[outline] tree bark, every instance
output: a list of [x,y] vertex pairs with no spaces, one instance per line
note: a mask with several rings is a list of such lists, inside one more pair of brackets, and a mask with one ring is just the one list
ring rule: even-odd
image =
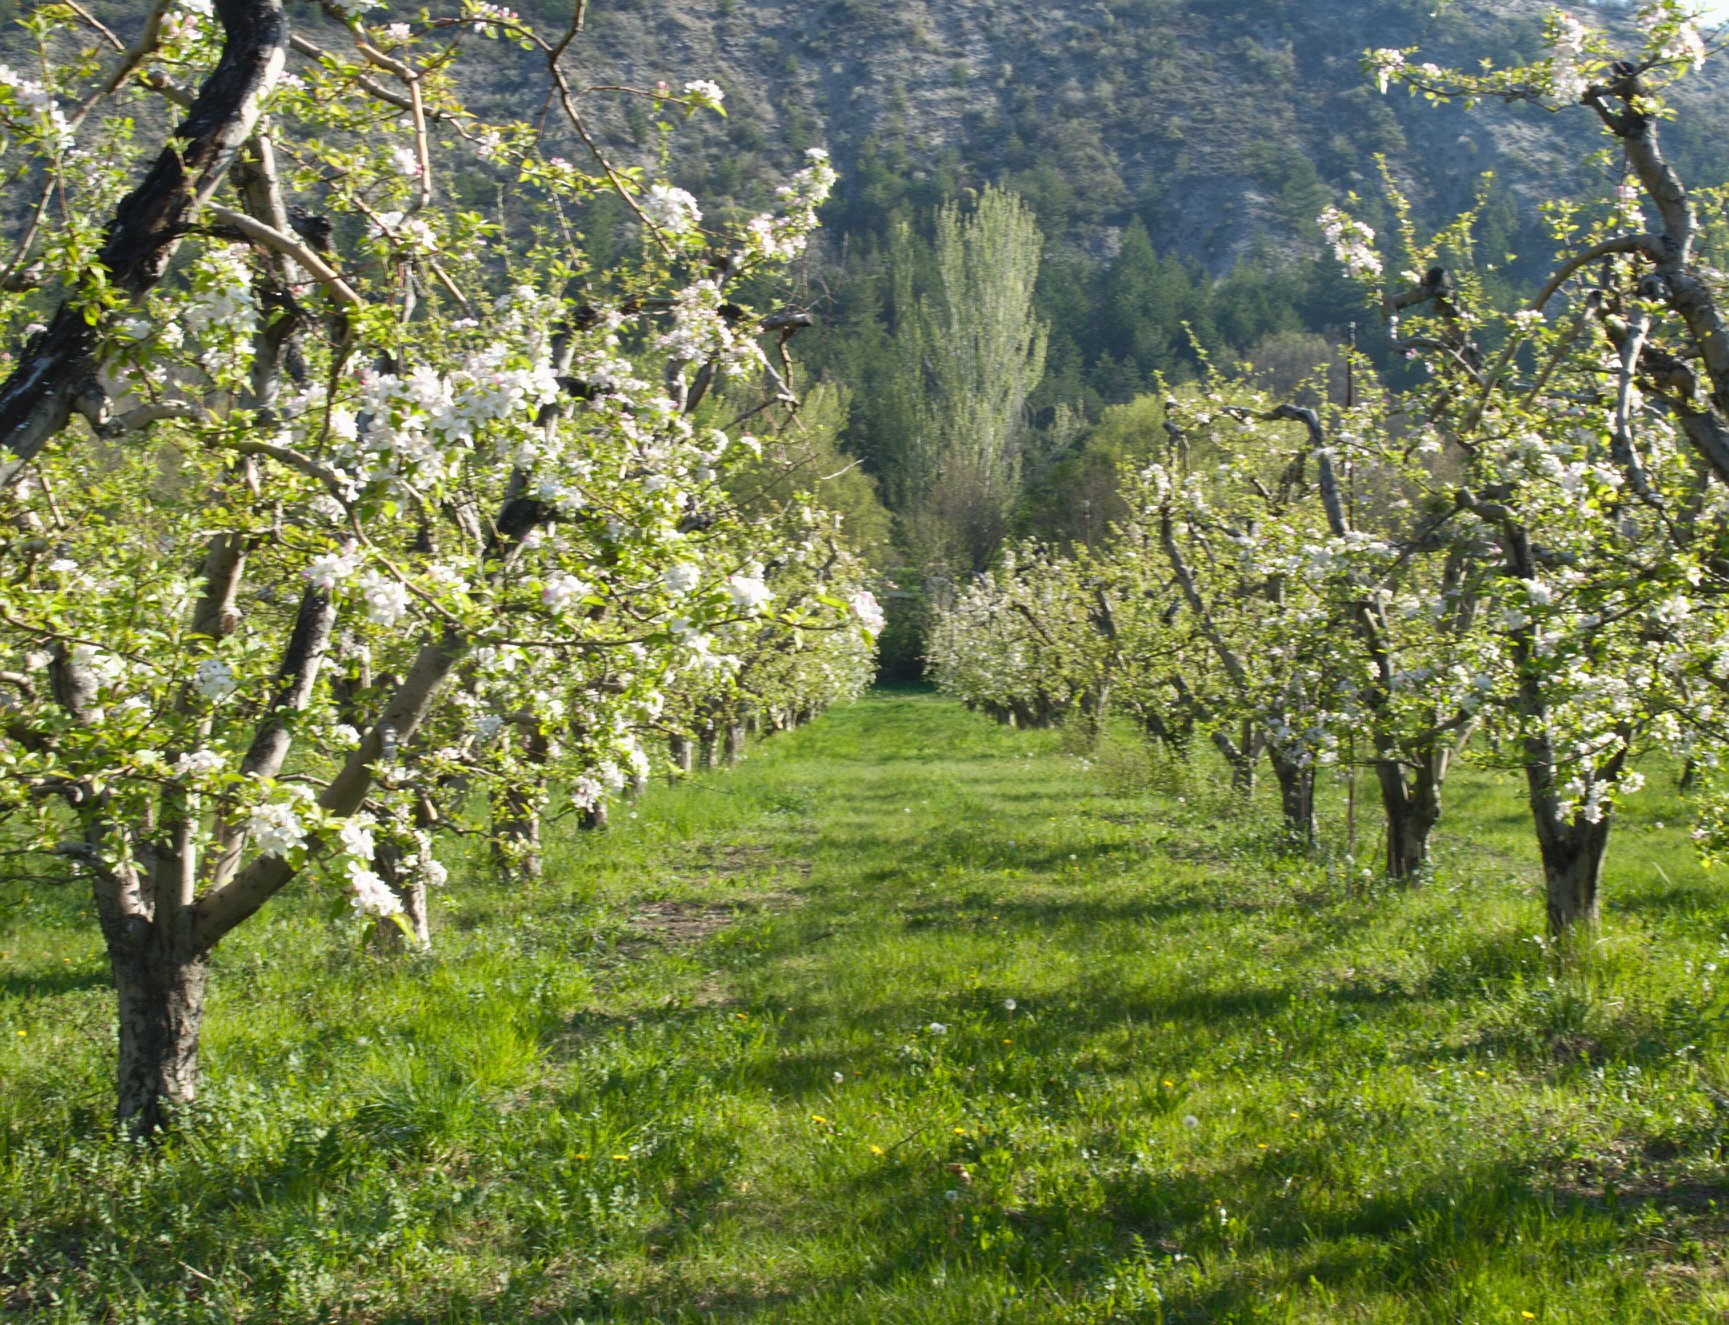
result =
[[1281,808],[1286,838],[1291,846],[1305,850],[1312,849],[1318,836],[1315,802],[1315,777],[1313,763],[1303,764],[1275,755],[1270,755],[1280,793]]
[[745,725],[741,722],[728,722],[724,730],[723,758],[726,767],[735,767],[743,762],[745,756],[746,734]]
[[1564,820],[1556,817],[1552,809],[1545,813],[1537,807],[1553,798],[1538,795],[1539,772],[1528,768],[1527,776],[1532,785],[1534,814],[1545,881],[1545,897],[1549,936],[1558,939],[1593,932],[1600,918],[1600,884],[1612,820],[1612,813],[1606,809],[1595,824],[1576,816]]
[[418,870],[405,870],[402,849],[393,843],[383,843],[375,850],[373,864],[376,871],[402,904],[402,915],[408,924],[409,934],[393,917],[375,916],[375,935],[381,947],[388,951],[399,952],[412,947],[424,952],[431,948],[427,884],[424,875]]
[[1261,745],[1247,721],[1242,724],[1241,742],[1235,742],[1221,730],[1214,730],[1211,735],[1215,747],[1226,760],[1230,773],[1232,793],[1245,798],[1253,795],[1256,784],[1256,771]]
[[1409,778],[1403,766],[1391,759],[1379,759],[1374,766],[1380,790],[1386,826],[1386,874],[1388,878],[1406,882],[1420,882],[1428,866],[1430,837],[1441,816],[1440,780],[1431,765],[1420,766]]
[[493,795],[492,861],[499,870],[516,873],[527,880],[541,877],[542,865],[540,850],[540,819],[537,796],[512,786],[498,789]]
[[145,1137],[160,1131],[174,1107],[189,1104],[196,1098],[199,1048],[209,956],[190,941],[190,914],[175,908],[159,924],[131,914],[115,926],[105,920],[104,929],[118,1001],[117,1121],[134,1137]]
[[669,751],[670,761],[676,778],[677,773],[689,773],[693,770],[695,750],[692,740],[686,735],[676,734],[669,737]]

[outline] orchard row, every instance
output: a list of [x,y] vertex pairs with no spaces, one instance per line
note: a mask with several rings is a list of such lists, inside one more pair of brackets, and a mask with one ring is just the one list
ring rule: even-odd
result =
[[[286,888],[324,889],[404,944],[428,942],[426,886],[441,881],[440,843],[453,832],[489,838],[505,890],[538,867],[539,822],[553,808],[603,823],[608,801],[655,777],[736,752],[745,726],[784,727],[854,694],[870,679],[880,615],[838,521],[808,496],[768,500],[779,474],[756,436],[797,427],[789,341],[807,318],[748,304],[805,245],[836,176],[814,150],[765,213],[709,226],[691,195],[597,151],[568,59],[582,22],[545,36],[505,9],[478,3],[413,24],[371,24],[365,2],[290,17],[280,0],[157,4],[124,35],[55,3],[28,15],[43,61],[31,75],[0,69],[0,129],[8,141],[10,214],[27,218],[0,281],[0,332],[21,350],[0,393],[0,433],[8,452],[0,498],[0,808],[12,857],[75,872],[92,888],[119,998],[119,1117],[141,1133],[194,1094],[204,990],[214,947]],[[486,123],[458,100],[453,70],[473,47],[536,71],[549,112],[537,123]],[[641,235],[632,258],[602,271],[582,251],[585,209],[602,195],[626,205]],[[663,119],[723,110],[718,87],[617,89]],[[451,180],[493,180],[496,216],[451,204]]]
[[[1471,214],[1436,235],[1419,236],[1391,177],[1380,205],[1392,222],[1384,236],[1350,212],[1329,207],[1319,225],[1400,350],[1420,369],[1411,385],[1391,387],[1355,359],[1342,399],[1319,382],[1300,402],[1274,402],[1222,373],[1165,401],[1162,439],[1121,478],[1129,514],[1100,542],[1067,550],[1028,545],[955,594],[938,616],[931,669],[943,688],[1004,719],[1036,724],[1121,713],[1175,752],[1209,741],[1247,792],[1264,760],[1278,782],[1286,836],[1300,848],[1314,843],[1317,771],[1341,763],[1372,770],[1384,812],[1386,873],[1410,881],[1425,875],[1449,769],[1462,754],[1523,772],[1555,936],[1592,924],[1616,800],[1638,786],[1640,758],[1661,748],[1694,771],[1722,763],[1729,667],[1729,341],[1720,310],[1729,282],[1709,261],[1720,192],[1689,193],[1660,147],[1666,89],[1708,54],[1683,5],[1655,2],[1637,12],[1640,46],[1625,50],[1561,12],[1551,17],[1548,55],[1520,66],[1458,73],[1382,50],[1366,57],[1377,79],[1438,101],[1501,101],[1594,111],[1607,141],[1603,196],[1553,201],[1546,209],[1559,255],[1551,278],[1518,307],[1496,309],[1479,274]],[[1724,811],[1707,803],[1696,836],[1708,851],[1723,841]]]

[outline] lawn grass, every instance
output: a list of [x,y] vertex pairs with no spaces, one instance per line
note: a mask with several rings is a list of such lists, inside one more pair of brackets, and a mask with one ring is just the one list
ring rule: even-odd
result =
[[1124,744],[1086,750],[1062,733],[1005,731],[919,691],[883,691],[756,750],[743,768],[652,792],[604,833],[558,832],[539,887],[487,888],[482,868],[460,869],[437,905],[437,954],[394,959],[364,950],[325,900],[287,897],[224,944],[213,977],[203,1103],[158,1154],[141,1154],[108,1134],[111,999],[85,896],[16,880],[0,892],[0,1302],[20,1319],[60,1322],[944,1322],[1720,1322],[1729,1308],[1725,1115],[1707,1087],[1729,1083],[1721,983],[1729,978],[1729,900],[1693,859],[1670,778],[1655,776],[1615,830],[1601,941],[1567,967],[1546,952],[1529,829],[1507,774],[1459,774],[1431,887],[1390,889],[1342,858],[1339,789],[1329,786],[1328,854],[1310,862],[1281,857],[1269,801],[1238,805],[1203,771],[1160,767]]

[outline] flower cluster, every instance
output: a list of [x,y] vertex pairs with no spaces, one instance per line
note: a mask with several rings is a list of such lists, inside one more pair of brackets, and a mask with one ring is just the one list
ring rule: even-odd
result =
[[701,226],[702,214],[695,198],[685,190],[672,186],[657,184],[650,187],[637,202],[642,215],[650,224],[672,238],[679,239],[696,236]]
[[1591,31],[1566,11],[1556,11],[1551,18],[1549,41],[1551,49],[1550,64],[1550,89],[1553,96],[1564,104],[1578,103],[1589,88],[1589,43]]
[[1695,70],[1702,68],[1707,54],[1706,44],[1695,19],[1686,13],[1678,12],[1673,3],[1658,3],[1644,4],[1637,13],[1637,22],[1646,34],[1647,44],[1654,57],[1664,62],[1690,67]]
[[0,64],[0,112],[16,124],[19,115],[26,117],[20,127],[40,138],[53,151],[64,152],[73,146],[72,127],[50,92],[38,81],[19,75],[8,66]]
[[1382,274],[1382,261],[1373,249],[1375,234],[1370,227],[1351,218],[1335,207],[1329,205],[1321,214],[1318,221],[1324,236],[1332,246],[1335,257],[1352,277],[1365,280],[1374,280]]

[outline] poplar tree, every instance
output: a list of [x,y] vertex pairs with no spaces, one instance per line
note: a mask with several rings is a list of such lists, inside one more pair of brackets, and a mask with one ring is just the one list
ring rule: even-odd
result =
[[1042,240],[1034,216],[1015,194],[987,187],[969,212],[953,202],[937,210],[931,242],[922,242],[904,220],[892,229],[889,259],[895,328],[879,409],[885,444],[885,491],[911,549],[920,559],[951,559],[964,567],[983,568],[999,542],[1018,494],[1027,400],[1042,376],[1048,328],[1034,316],[1033,304]]

